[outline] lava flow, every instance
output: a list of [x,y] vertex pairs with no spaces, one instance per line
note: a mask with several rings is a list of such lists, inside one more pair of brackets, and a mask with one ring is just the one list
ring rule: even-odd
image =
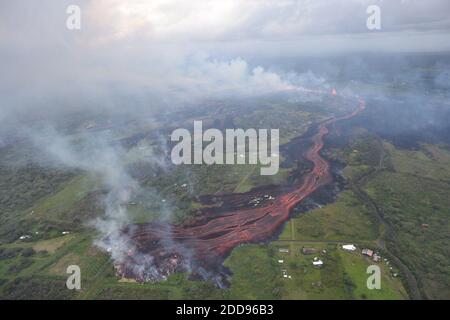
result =
[[[165,223],[152,223],[127,226],[123,232],[130,240],[134,249],[121,262],[116,264],[116,269],[119,276],[134,279],[138,281],[152,281],[164,279],[169,274],[176,271],[190,271],[194,274],[209,275],[220,269],[223,261],[233,248],[245,243],[257,243],[271,238],[289,218],[293,208],[316,190],[332,181],[330,164],[319,154],[324,145],[323,138],[329,131],[327,126],[337,121],[351,118],[357,114],[365,108],[365,102],[360,100],[359,107],[353,113],[343,116],[330,119],[319,124],[316,132],[312,137],[312,146],[306,153],[306,158],[313,163],[313,169],[305,174],[301,180],[300,184],[289,190],[274,197],[265,195],[250,207],[232,208],[204,211],[201,216],[180,225],[173,225]],[[151,257],[151,265],[135,268],[142,256]]]

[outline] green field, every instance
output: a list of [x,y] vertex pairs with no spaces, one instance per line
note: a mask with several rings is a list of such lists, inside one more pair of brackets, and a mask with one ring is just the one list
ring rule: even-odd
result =
[[[239,248],[233,252],[226,264],[235,272],[231,286],[232,297],[239,298],[243,297],[247,299],[403,299],[407,296],[399,280],[390,276],[385,267],[381,264],[382,275],[381,282],[381,290],[371,290],[367,288],[366,283],[368,275],[366,271],[368,266],[373,263],[359,253],[346,253],[336,244],[324,242],[287,242],[283,241],[264,246],[250,245]],[[312,255],[305,255],[300,252],[303,246],[318,248],[319,253]],[[315,256],[319,258],[325,263],[322,267],[316,267],[311,264]],[[279,249],[288,249],[289,253],[279,252]],[[287,278],[283,277],[283,270],[285,270]]]

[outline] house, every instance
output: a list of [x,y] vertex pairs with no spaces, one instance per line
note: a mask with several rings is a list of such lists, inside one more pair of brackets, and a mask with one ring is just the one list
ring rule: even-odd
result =
[[379,262],[381,260],[381,256],[375,253],[373,256],[373,261],[375,262]]
[[342,248],[346,251],[352,252],[356,250],[356,247],[352,244],[348,244],[346,245],[342,245]]
[[302,249],[302,253],[306,255],[311,254],[315,254],[319,251],[318,250],[314,248],[310,248],[304,247]]
[[363,249],[362,252],[362,254],[368,256],[368,257],[372,257],[374,253],[373,250],[369,249]]

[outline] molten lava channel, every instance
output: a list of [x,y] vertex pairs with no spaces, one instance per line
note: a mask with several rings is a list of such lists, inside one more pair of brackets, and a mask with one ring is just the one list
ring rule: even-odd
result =
[[[323,140],[329,131],[327,127],[337,121],[349,119],[365,109],[365,102],[360,100],[358,108],[350,114],[330,119],[319,124],[317,131],[312,137],[312,145],[306,153],[306,158],[313,163],[313,169],[304,175],[300,184],[292,190],[278,196],[266,198],[260,205],[247,208],[225,210],[221,212],[213,211],[206,211],[192,221],[177,225],[156,222],[127,226],[123,231],[131,241],[133,249],[124,260],[116,265],[116,270],[119,276],[134,279],[138,281],[153,281],[163,279],[173,272],[180,271],[189,271],[200,274],[210,273],[219,270],[223,261],[233,248],[245,243],[257,243],[271,238],[289,218],[292,209],[319,188],[333,181],[329,163],[319,154],[325,144]],[[142,265],[142,257],[150,257],[148,265]]]

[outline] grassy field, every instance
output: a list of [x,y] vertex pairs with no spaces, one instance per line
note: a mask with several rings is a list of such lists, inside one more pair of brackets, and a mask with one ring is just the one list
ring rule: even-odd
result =
[[[444,298],[449,298],[450,276],[449,272],[450,256],[447,249],[446,242],[450,235],[448,220],[450,187],[449,178],[450,166],[448,150],[437,145],[421,144],[418,150],[409,150],[399,149],[387,141],[381,141],[375,137],[366,137],[359,139],[345,152],[344,157],[350,165],[344,171],[347,176],[356,188],[360,188],[374,205],[382,219],[379,225],[380,236],[377,243],[382,248],[388,250],[402,261],[416,280],[422,297],[435,299]],[[369,212],[375,213],[374,207]]]
[[[315,114],[298,109],[292,108],[292,106],[286,105],[276,105],[267,110],[258,110],[238,117],[235,121],[236,126],[240,128],[247,129],[249,128],[280,129],[280,143],[282,144],[287,142],[292,138],[303,134],[312,123],[318,120],[318,118]],[[275,112],[278,117],[272,117]]]
[[[326,242],[286,242],[275,242],[269,245],[246,245],[234,250],[231,256],[226,263],[234,273],[230,290],[231,298],[260,299],[403,299],[407,297],[400,280],[392,277],[384,264],[379,264],[382,271],[381,290],[371,290],[367,288],[367,267],[373,263],[359,252],[351,253],[344,252],[337,244]],[[320,251],[316,254],[312,255],[304,255],[301,251],[303,246],[312,247]],[[312,262],[315,257],[321,259],[325,264],[321,267],[312,266]],[[279,249],[289,249],[288,253],[280,252]]]
[[396,172],[406,174],[415,175],[424,178],[446,182],[450,182],[450,152],[437,146],[431,145],[422,145],[420,150],[400,150],[395,148],[392,144],[385,142],[384,147],[387,153],[389,154]]
[[366,183],[365,188],[368,194],[375,200],[392,229],[392,236],[388,238],[388,247],[397,253],[416,275],[424,295],[430,298],[450,298],[450,258],[447,244],[450,233],[448,218],[450,203],[449,193],[450,187],[448,183],[412,175],[399,173],[383,172]]
[[307,212],[298,217],[289,220],[286,227],[280,236],[280,240],[292,240],[296,241],[303,240],[360,241],[374,241],[377,237],[378,227],[374,222],[367,208],[357,198],[350,190],[346,190],[339,195],[335,203]]

